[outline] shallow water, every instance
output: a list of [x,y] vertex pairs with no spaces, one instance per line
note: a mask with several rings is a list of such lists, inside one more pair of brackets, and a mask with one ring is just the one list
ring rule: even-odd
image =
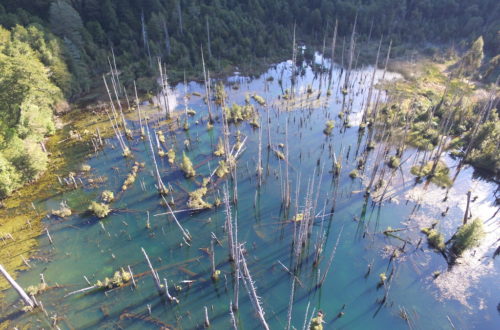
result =
[[[310,242],[314,242],[322,227],[326,235],[323,258],[318,268],[312,267],[313,243],[309,245],[299,276],[302,285],[296,285],[292,314],[292,326],[302,328],[307,307],[309,314],[320,309],[324,310],[327,329],[375,329],[412,327],[421,329],[464,328],[491,329],[498,328],[500,321],[496,307],[500,296],[499,265],[491,260],[495,240],[478,252],[474,276],[456,284],[463,292],[435,283],[431,274],[438,269],[446,275],[447,264],[442,256],[428,248],[419,229],[428,219],[442,219],[440,228],[448,239],[461,221],[467,188],[471,187],[478,198],[473,204],[472,214],[489,219],[494,213],[495,185],[474,177],[472,169],[462,169],[451,192],[447,217],[441,218],[444,205],[435,202],[445,191],[431,184],[424,190],[424,184],[415,185],[412,175],[394,172],[392,200],[375,207],[363,194],[363,178],[353,180],[347,174],[356,167],[356,156],[364,147],[366,137],[357,130],[373,69],[369,67],[354,71],[350,78],[353,85],[344,102],[353,102],[350,120],[353,127],[343,130],[338,114],[342,110],[341,69],[335,66],[333,74],[332,96],[326,96],[327,80],[320,81],[309,67],[305,67],[296,87],[304,102],[285,112],[277,99],[290,85],[289,62],[275,66],[256,80],[237,75],[227,79],[228,104],[244,104],[245,93],[258,93],[268,101],[271,121],[271,142],[274,149],[281,143],[288,143],[292,206],[288,215],[282,209],[280,172],[284,173],[286,164],[267,149],[266,108],[257,105],[262,124],[264,183],[257,191],[256,168],[259,132],[246,123],[231,126],[231,143],[235,142],[234,133],[238,130],[248,138],[245,150],[238,162],[238,204],[232,207],[233,216],[237,217],[239,242],[244,242],[247,252],[246,258],[271,329],[285,328],[292,280],[279,263],[291,267],[292,222],[296,202],[302,210],[309,181],[319,189],[316,214],[332,209],[335,184],[331,172],[333,151],[342,162],[335,212],[332,216],[316,219]],[[134,160],[124,160],[116,140],[110,139],[105,150],[89,159],[92,176],[105,176],[109,180],[98,188],[85,187],[35,203],[39,208],[55,209],[63,199],[76,213],[63,221],[53,218],[43,220],[50,231],[54,244],[50,244],[46,235],[41,234],[38,255],[49,258],[48,262],[31,260],[32,268],[19,274],[18,281],[24,287],[39,283],[41,272],[50,286],[59,284],[61,288],[52,289],[38,296],[48,313],[16,314],[19,301],[14,291],[8,290],[0,314],[18,326],[47,327],[56,313],[59,328],[156,328],[169,325],[175,328],[190,329],[203,327],[204,316],[203,307],[207,305],[213,329],[230,329],[229,302],[233,299],[231,265],[227,260],[228,251],[224,228],[225,214],[222,207],[196,213],[178,212],[177,218],[193,237],[190,248],[183,242],[181,233],[169,215],[156,215],[166,212],[156,191],[149,144],[138,139],[138,122],[130,121],[135,129],[136,140],[128,141],[134,155]],[[186,181],[178,166],[170,167],[166,158],[158,159],[163,181],[174,186],[175,210],[186,209],[187,192],[196,189],[218,164],[212,153],[222,130],[219,122],[211,132],[206,130],[207,110],[201,97],[192,96],[188,106],[198,112],[190,121],[189,131],[165,132],[165,152],[174,144],[179,162],[186,138],[192,145],[187,153],[196,167],[197,177]],[[69,292],[88,286],[83,276],[93,282],[112,276],[115,270],[130,265],[135,275],[149,271],[140,247],[146,250],[161,279],[167,278],[172,295],[180,300],[179,305],[167,302],[157,292],[150,274],[136,278],[138,287],[127,286],[106,292],[100,291],[63,297]],[[105,189],[113,190],[118,200],[112,204],[114,212],[103,221],[82,212]],[[237,315],[241,329],[261,329],[243,285],[240,290],[240,307]],[[215,248],[217,268],[223,272],[216,284],[211,279],[210,258],[200,248],[209,248],[212,231],[224,244]],[[405,243],[382,233],[388,227],[412,229],[397,235],[412,242],[397,259],[390,261],[391,252]],[[123,193],[117,193],[135,161],[146,162],[146,167],[139,172],[136,182]],[[384,297],[385,289],[377,287],[381,272],[394,273],[384,306],[377,302]],[[341,234],[333,263],[323,286],[318,290],[315,285],[324,272],[341,229]],[[174,87],[178,112],[183,110],[184,84]],[[326,137],[323,131],[327,118],[337,121],[332,136]],[[205,197],[210,202],[222,194],[223,180]],[[498,237],[498,218],[489,221],[490,237]],[[191,81],[187,86],[188,92],[203,92],[203,86]],[[416,156],[407,151],[410,158],[401,168],[407,174]],[[377,152],[375,148],[364,172],[367,177]],[[180,283],[184,280],[196,280],[190,287]],[[314,92],[308,96],[304,93],[309,84]],[[403,309],[410,319],[406,322],[400,315]],[[145,228],[149,210],[151,229]],[[285,122],[288,122],[288,142],[285,138]],[[421,237],[424,241],[418,249],[414,246]],[[300,186],[299,199],[295,200],[296,187]],[[183,286],[181,291],[174,290],[175,283]],[[323,92],[317,100],[320,83]],[[448,165],[453,166],[455,161],[447,159]],[[368,264],[373,264],[367,277]],[[143,318],[129,318],[132,314]]]

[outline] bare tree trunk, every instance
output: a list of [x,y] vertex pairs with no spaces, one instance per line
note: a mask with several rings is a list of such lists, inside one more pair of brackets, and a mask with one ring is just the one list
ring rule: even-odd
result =
[[470,189],[467,193],[467,200],[466,209],[464,215],[463,221],[463,225],[466,225],[469,218],[469,211],[470,203],[471,193]]
[[37,306],[36,302],[31,299],[26,293],[22,287],[18,285],[18,284],[10,275],[0,263],[0,272],[4,277],[17,292],[21,297],[26,304],[32,308],[36,307]]
[[203,47],[201,47],[201,51],[202,63],[203,71],[205,86],[205,91],[207,100],[207,104],[209,116],[209,122],[213,124],[213,121],[211,109],[211,101],[210,90],[209,77],[206,71],[205,62],[204,60]]

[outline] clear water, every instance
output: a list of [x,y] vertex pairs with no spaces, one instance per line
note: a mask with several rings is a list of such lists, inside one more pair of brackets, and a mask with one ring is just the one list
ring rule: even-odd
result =
[[[446,273],[447,265],[443,257],[426,246],[425,239],[418,249],[415,245],[423,235],[419,233],[418,217],[441,219],[440,228],[449,238],[462,218],[466,190],[472,186],[479,197],[472,207],[486,219],[493,215],[495,185],[474,177],[471,169],[462,170],[450,192],[451,208],[446,217],[441,217],[444,206],[419,203],[407,200],[408,194],[415,186],[413,178],[407,173],[416,156],[407,151],[410,158],[403,166],[403,172],[394,174],[393,200],[376,206],[363,195],[363,179],[352,180],[347,174],[356,166],[356,155],[364,148],[366,137],[358,134],[357,126],[373,68],[358,69],[352,75],[353,88],[345,100],[353,102],[352,128],[341,131],[341,121],[337,116],[343,106],[339,81],[344,82],[339,66],[334,68],[332,96],[326,97],[326,81],[322,82],[321,102],[315,101],[320,82],[309,66],[297,82],[297,91],[302,94],[310,84],[315,92],[297,110],[286,112],[276,106],[277,98],[290,85],[288,63],[281,63],[257,79],[235,76],[227,79],[229,103],[244,104],[245,93],[256,92],[268,101],[271,121],[271,141],[274,148],[285,142],[285,122],[288,121],[288,137],[292,206],[288,217],[281,209],[280,171],[284,172],[285,164],[266,148],[267,142],[266,109],[256,105],[262,120],[264,183],[258,190],[255,172],[258,149],[258,131],[246,123],[231,126],[232,134],[238,130],[248,138],[245,151],[238,162],[238,204],[233,207],[233,215],[237,215],[239,242],[245,242],[247,261],[271,329],[285,328],[292,280],[277,261],[290,267],[293,226],[288,220],[294,215],[295,193],[300,175],[299,208],[303,206],[308,182],[313,179],[319,188],[316,213],[331,209],[335,186],[330,172],[333,163],[329,145],[343,163],[334,215],[324,218],[323,228],[327,237],[319,269],[312,266],[312,243],[299,276],[302,286],[297,285],[293,302],[292,326],[302,329],[307,308],[325,311],[326,329],[380,329],[409,327],[399,312],[406,309],[412,329],[450,329],[452,323],[458,329],[496,329],[500,323],[497,307],[500,292],[498,263],[491,260],[493,244],[488,246],[480,263],[482,271],[471,279],[464,278],[465,302],[454,296],[443,298],[443,292],[431,277],[436,269]],[[39,283],[39,274],[43,273],[48,284],[62,286],[39,295],[48,315],[40,311],[29,314],[16,313],[19,302],[14,290],[8,290],[2,306],[2,318],[12,320],[12,325],[48,328],[56,313],[60,329],[83,328],[157,328],[163,326],[181,329],[203,328],[203,306],[208,306],[212,329],[230,329],[229,303],[232,298],[232,267],[228,260],[227,240],[223,228],[225,217],[223,207],[195,213],[177,213],[178,219],[193,237],[190,248],[183,243],[181,233],[169,215],[157,215],[166,212],[154,187],[153,168],[148,143],[137,139],[129,141],[136,161],[146,162],[135,183],[112,204],[114,212],[102,221],[83,212],[91,200],[97,200],[102,190],[109,189],[117,194],[134,160],[124,160],[116,143],[112,138],[104,151],[88,160],[94,176],[105,176],[109,180],[98,188],[83,188],[37,202],[37,206],[53,210],[64,199],[76,213],[63,221],[52,218],[43,220],[50,230],[54,245],[42,233],[37,255],[47,257],[49,261],[31,260],[32,268],[19,274],[18,280],[23,287]],[[163,180],[174,186],[175,210],[186,209],[187,192],[195,189],[219,162],[212,153],[220,135],[220,122],[210,131],[206,131],[207,108],[200,97],[192,96],[188,105],[197,111],[188,133],[181,129],[166,133],[165,151],[175,144],[178,161],[186,139],[191,139],[191,148],[187,153],[197,168],[197,178],[186,180],[178,166],[171,167],[165,158],[158,160]],[[130,265],[136,275],[149,271],[140,247],[147,251],[160,277],[168,279],[172,294],[181,301],[178,305],[167,302],[159,296],[149,273],[136,279],[138,287],[127,286],[106,292],[96,291],[64,297],[67,293],[87,286],[84,275],[92,282],[111,276],[116,269]],[[240,329],[261,329],[243,286],[237,315]],[[211,279],[210,257],[199,248],[209,248],[212,231],[224,244],[215,248],[217,268],[223,271],[220,280],[214,283]],[[399,258],[391,261],[389,257],[395,247],[402,247],[404,242],[381,233],[389,226],[395,228],[412,227],[397,235],[410,241]],[[322,288],[315,288],[319,272],[321,277],[342,227],[343,230],[332,266]],[[378,303],[386,291],[377,287],[380,273],[394,273],[385,305]],[[332,136],[326,137],[323,132],[326,118],[337,121]],[[430,184],[424,196],[444,196],[444,190]],[[185,86],[178,84],[174,89],[181,112]],[[223,180],[205,198],[211,202],[222,192]],[[203,92],[203,86],[191,81],[187,86],[188,92]],[[321,228],[318,218],[310,241],[314,242]],[[377,150],[375,148],[367,165],[366,177],[370,172]],[[498,218],[493,220],[493,234],[498,238]],[[147,210],[150,214],[151,229],[146,228]],[[184,280],[196,280],[190,287],[180,283]],[[172,288],[179,283],[183,289],[178,292]],[[137,136],[138,122],[129,121],[135,127]],[[367,277],[368,264],[372,264],[371,272]],[[240,85],[238,90],[231,88],[234,83]]]

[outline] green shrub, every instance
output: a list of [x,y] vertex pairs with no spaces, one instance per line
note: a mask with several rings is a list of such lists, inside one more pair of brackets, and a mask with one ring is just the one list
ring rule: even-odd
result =
[[94,201],[93,200],[87,209],[94,213],[93,214],[99,218],[105,218],[111,211],[111,210],[108,204],[100,203]]
[[462,255],[465,250],[472,248],[479,245],[480,241],[485,235],[482,221],[478,218],[475,219],[460,227],[454,236],[452,240],[452,249],[455,254],[459,256]]
[[181,164],[181,168],[187,178],[193,177],[197,174],[196,173],[195,169],[194,169],[191,161],[187,155],[183,152],[182,162]]

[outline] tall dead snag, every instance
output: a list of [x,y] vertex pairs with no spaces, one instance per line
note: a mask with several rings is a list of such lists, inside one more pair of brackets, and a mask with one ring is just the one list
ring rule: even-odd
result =
[[116,60],[114,52],[114,50],[111,46],[112,57],[113,61],[114,75],[117,82],[117,83],[119,90],[120,94],[122,92],[121,88],[122,89],[119,77],[119,74],[117,69]]
[[163,294],[163,292],[161,282],[158,274],[155,269],[154,269],[150,260],[145,250],[141,246],[141,249],[145,257],[152,275],[154,282],[159,294]]
[[291,326],[291,322],[293,303],[295,291],[295,288],[296,276],[291,276],[293,277],[289,302],[287,317],[287,327],[284,329],[289,330],[290,330]]
[[169,204],[166,199],[162,196],[162,198],[168,209],[176,224],[179,228],[183,236],[184,241],[188,244],[189,240],[190,242],[192,238],[189,232],[182,227],[182,226],[176,217]]
[[170,119],[171,118],[172,110],[170,107],[169,100],[169,90],[168,79],[166,74],[163,70],[160,58],[158,58],[158,66],[160,74],[161,97],[159,100],[160,108],[162,105],[161,99],[163,99],[163,105],[166,117],[166,119]]
[[294,22],[293,34],[292,49],[292,71],[291,80],[292,84],[291,89],[291,96],[293,99],[294,95],[296,74],[296,62],[297,58],[296,45],[296,23]]
[[168,189],[166,185],[163,182],[160,174],[158,165],[156,159],[154,149],[153,147],[151,138],[148,125],[146,125],[148,139],[153,162],[154,163],[156,180],[157,180],[157,188],[160,194],[163,195],[167,193],[168,193]]
[[357,20],[357,11],[356,14],[352,32],[350,40],[349,49],[349,58],[348,67],[345,78],[343,93],[346,95],[349,87],[349,81],[352,68],[352,64],[353,60],[355,43],[355,35]]
[[207,73],[205,65],[203,50],[203,47],[201,47],[201,51],[202,63],[204,80],[204,84],[206,96],[206,100],[208,109],[209,117],[209,123],[212,124],[213,122],[212,114],[211,109],[211,100],[210,89],[209,76]]
[[285,126],[285,171],[284,198],[283,200],[285,208],[288,209],[290,205],[290,191],[289,170],[289,151],[288,144],[289,146],[288,139],[288,119],[286,119]]
[[32,308],[36,307],[37,306],[36,302],[29,297],[22,287],[18,285],[18,284],[10,275],[0,263],[0,272],[9,283],[17,292],[26,304]]
[[363,117],[362,122],[366,124],[368,114],[369,114],[372,95],[375,78],[376,72],[378,68],[378,64],[381,46],[383,37],[381,37],[379,44],[374,67],[372,73],[372,75],[368,92],[366,104],[364,114],[363,112]]
[[141,138],[144,138],[145,134],[142,121],[142,114],[141,110],[140,103],[137,92],[136,83],[134,79],[134,82],[135,100],[136,104],[139,118],[140,130]]
[[259,120],[259,132],[258,151],[258,157],[257,166],[256,170],[258,178],[258,186],[261,187],[262,183],[262,170],[263,172],[262,163],[262,131],[261,122]]
[[[391,38],[389,45],[385,61],[384,70],[382,76],[380,80],[383,81],[385,78],[386,73],[392,45],[392,40]],[[373,108],[371,112],[371,116],[372,118],[376,118],[378,111],[378,107],[380,99],[381,93],[380,89],[377,94],[376,100]]]
[[255,284],[251,276],[244,256],[243,251],[241,246],[238,247],[238,252],[241,265],[242,277],[244,285],[248,292],[250,299],[259,319],[260,322],[264,329],[269,330],[269,327],[264,317],[265,313],[261,305],[260,297],[257,295],[256,290]]
[[338,236],[336,242],[329,259],[328,262],[327,266],[319,283],[318,286],[322,286],[326,278],[332,263],[341,237],[343,230],[343,226],[342,226]]
[[113,120],[109,113],[109,112],[105,107],[105,110],[111,123],[114,132],[116,137],[125,157],[127,157],[131,155],[130,149],[129,149],[124,140],[117,120],[118,115],[108,86],[105,76],[103,76],[103,80],[105,84],[106,89],[110,102],[111,109],[113,114]]
[[336,19],[335,25],[333,38],[332,42],[331,53],[331,63],[329,73],[329,84],[328,89],[330,89],[332,82],[333,71],[334,63],[335,50],[336,44],[337,34],[338,24],[338,20]]
[[226,221],[225,226],[227,231],[228,239],[229,259],[234,261],[235,260],[236,248],[236,244],[234,240],[233,225],[231,210],[229,199],[229,194],[227,184],[224,187],[223,191],[226,216]]

